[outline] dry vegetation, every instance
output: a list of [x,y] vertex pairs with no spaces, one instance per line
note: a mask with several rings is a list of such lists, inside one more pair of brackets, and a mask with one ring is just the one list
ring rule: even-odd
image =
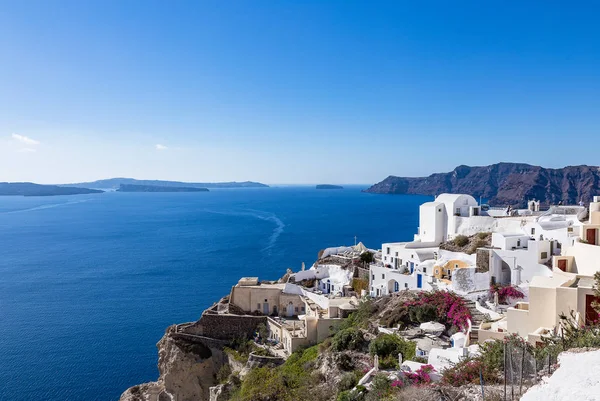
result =
[[454,252],[461,252],[469,254],[472,254],[476,252],[477,248],[491,246],[491,232],[482,232],[468,237],[463,235],[458,235],[452,240],[445,242],[440,245],[440,250],[446,250]]

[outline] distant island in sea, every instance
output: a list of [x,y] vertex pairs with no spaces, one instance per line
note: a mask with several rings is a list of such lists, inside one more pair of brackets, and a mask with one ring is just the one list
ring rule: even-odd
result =
[[109,189],[117,190],[123,185],[134,185],[147,186],[170,187],[205,188],[259,188],[268,187],[268,185],[257,182],[248,181],[240,182],[195,183],[174,181],[154,180],[139,180],[131,178],[109,178],[95,181],[69,184],[61,184],[61,186],[86,188]]
[[206,188],[188,187],[161,186],[151,185],[139,185],[125,184],[121,184],[117,191],[120,192],[207,192],[210,190]]
[[343,189],[343,186],[328,184],[318,184],[320,185],[316,185],[316,189]]
[[252,181],[236,182],[196,183],[190,183],[175,181],[149,180],[138,180],[130,178],[113,178],[96,181],[68,184],[47,185],[28,182],[0,182],[0,196],[47,196],[72,195],[102,193],[106,190],[115,190],[119,192],[208,192],[210,188],[267,188],[268,185]]
[[14,183],[2,182],[0,185],[0,196],[46,196],[69,195],[87,194],[98,193],[103,193],[104,191],[96,189],[92,189],[75,187],[51,185],[43,185],[26,182]]

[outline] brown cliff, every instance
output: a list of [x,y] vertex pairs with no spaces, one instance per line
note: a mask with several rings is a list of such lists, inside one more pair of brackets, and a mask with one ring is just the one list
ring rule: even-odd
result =
[[435,195],[443,193],[462,193],[469,194],[477,198],[481,197],[493,206],[502,206],[509,205],[521,207],[525,206],[528,199],[539,199],[543,205],[556,204],[560,201],[566,204],[576,204],[581,200],[588,202],[600,192],[600,167],[583,165],[552,169],[520,163],[498,163],[493,165],[472,167],[463,165],[457,167],[451,172],[433,174],[427,177],[402,177],[390,176],[369,188],[364,192],[383,194],[402,194]]

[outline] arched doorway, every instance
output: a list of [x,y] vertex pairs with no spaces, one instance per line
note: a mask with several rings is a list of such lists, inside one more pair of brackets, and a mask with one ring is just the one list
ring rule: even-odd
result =
[[292,317],[294,314],[294,307],[292,302],[289,302],[286,309],[286,314],[288,317]]
[[388,292],[389,294],[393,293],[398,292],[400,288],[399,284],[396,280],[392,279],[388,281],[387,286]]

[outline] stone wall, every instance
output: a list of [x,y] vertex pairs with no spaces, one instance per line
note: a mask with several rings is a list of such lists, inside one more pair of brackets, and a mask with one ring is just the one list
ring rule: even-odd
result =
[[253,353],[249,354],[248,364],[252,364],[252,367],[273,366],[277,366],[282,364],[286,361],[280,357],[273,357],[257,355]]
[[476,268],[477,266],[476,272],[479,273],[489,272],[490,253],[490,249],[477,249],[476,258]]
[[185,327],[182,331],[185,333],[208,337],[221,340],[231,340],[244,337],[248,338],[252,336],[256,330],[258,325],[262,323],[267,325],[267,317],[263,316],[258,316],[223,314],[217,314],[204,312],[199,321],[189,326]]

